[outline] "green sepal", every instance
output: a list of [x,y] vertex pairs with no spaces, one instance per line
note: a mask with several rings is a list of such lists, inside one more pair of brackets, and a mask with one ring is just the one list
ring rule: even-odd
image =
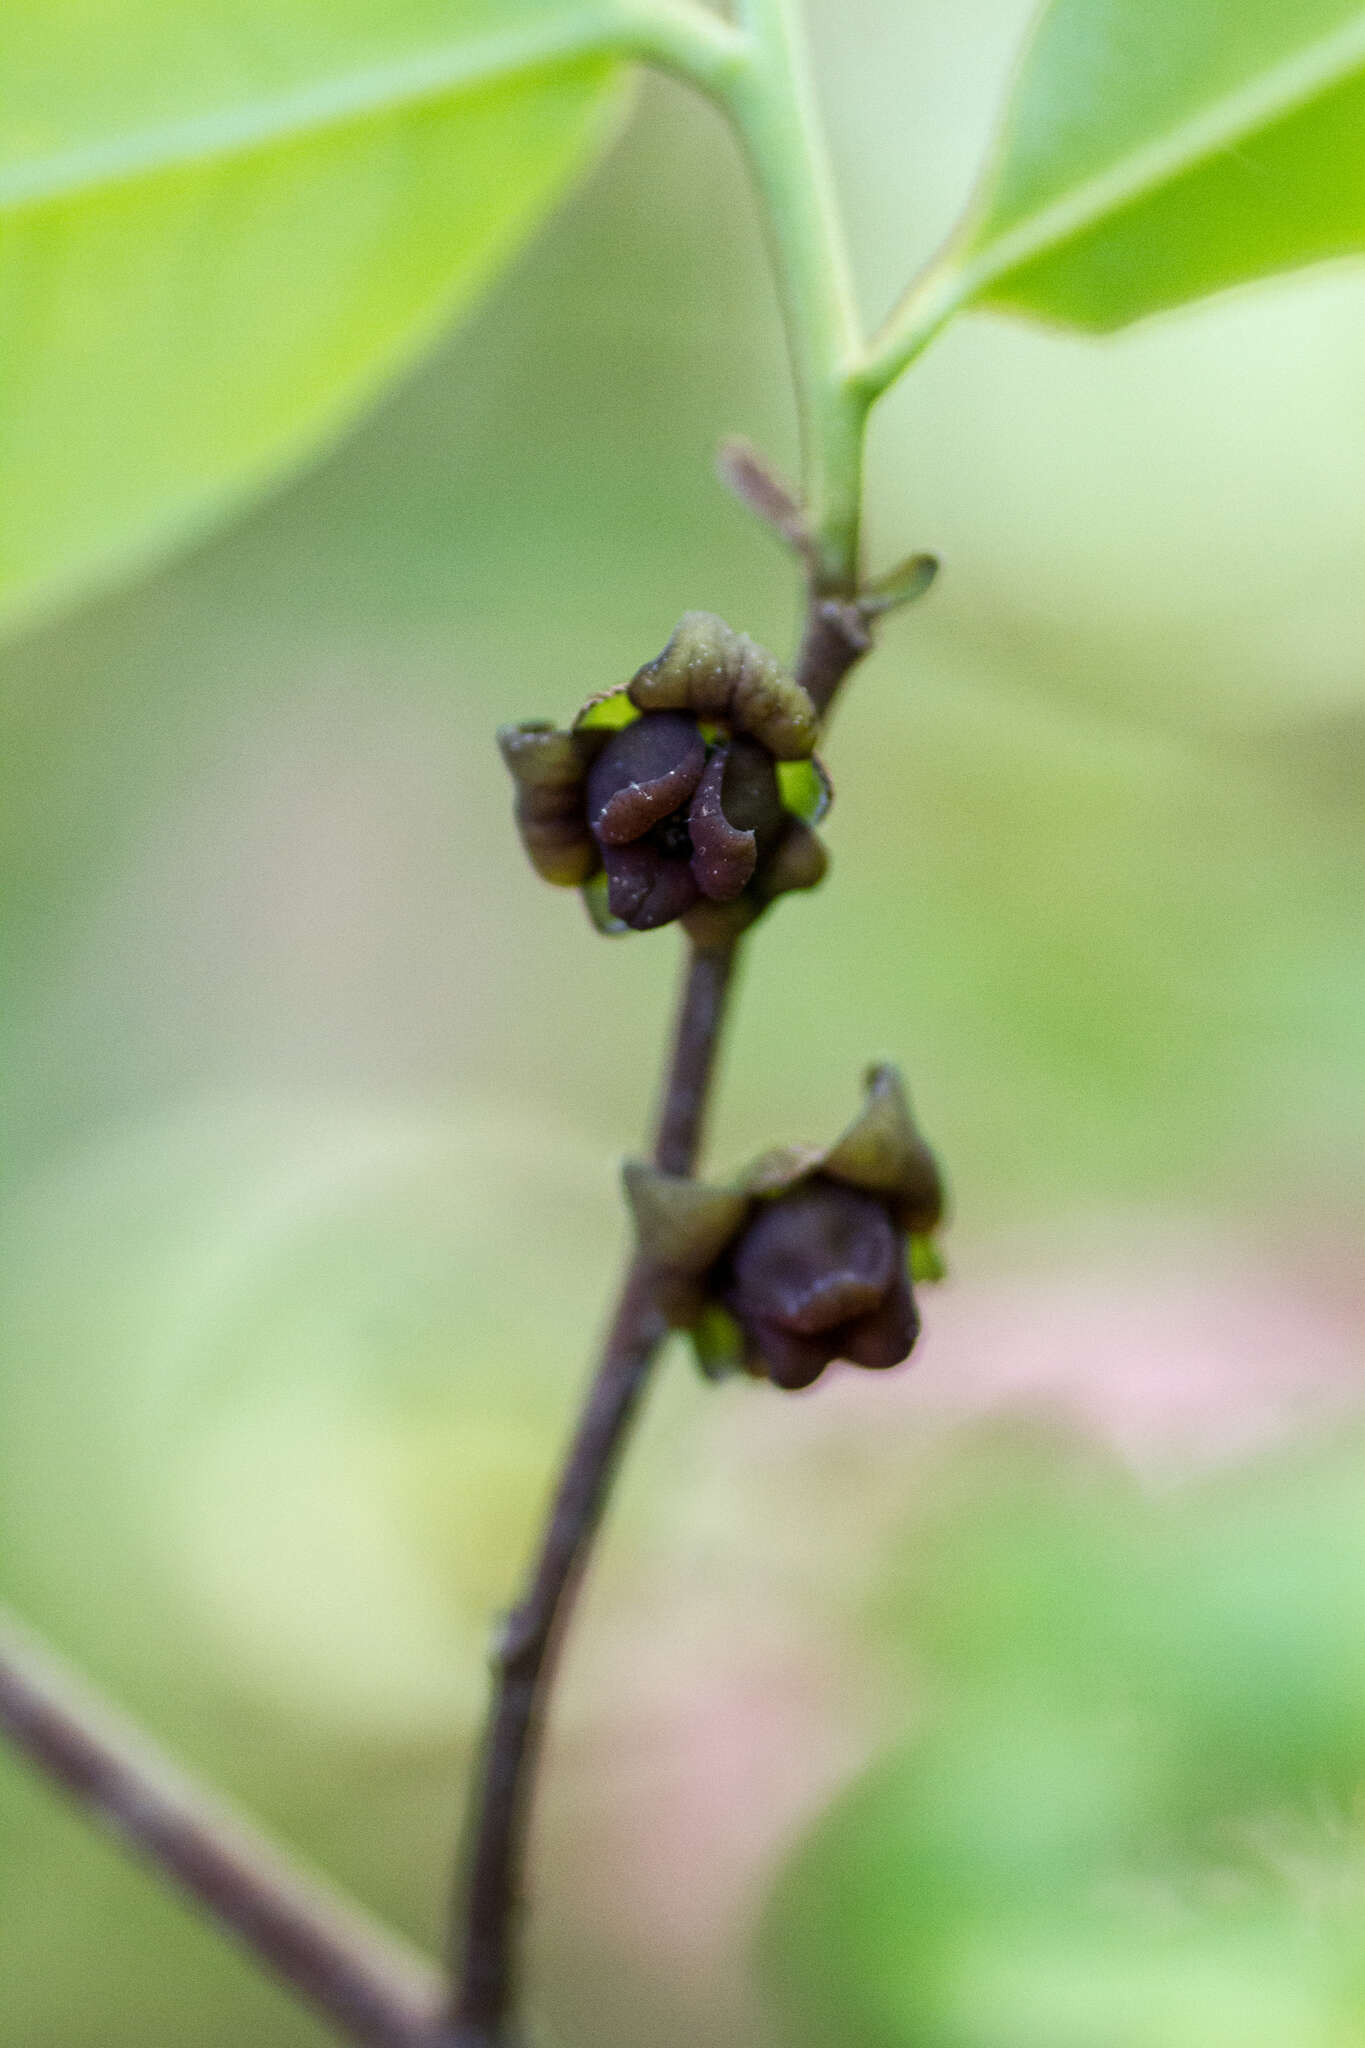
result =
[[800,760],[779,762],[776,769],[781,802],[787,811],[808,825],[818,824],[828,811],[834,793],[830,779],[818,757],[812,756]]
[[584,748],[571,732],[557,729],[548,721],[534,720],[502,725],[497,729],[497,741],[505,763],[518,785],[531,789],[571,787],[581,781],[587,765]]
[[763,1200],[772,1200],[788,1192],[801,1181],[822,1168],[825,1154],[821,1148],[799,1144],[772,1149],[755,1160],[745,1172],[742,1185],[749,1196]]
[[899,1074],[893,1066],[884,1063],[868,1071],[867,1100],[860,1115],[824,1157],[820,1169],[830,1177],[896,1200],[909,1229],[925,1233],[940,1220],[944,1201],[937,1163],[916,1128]]
[[642,711],[671,710],[689,712],[701,722],[717,722],[757,739],[778,760],[803,759],[814,750],[819,721],[808,691],[786,672],[770,652],[713,614],[696,611],[684,614],[663,652],[639,670],[629,685],[630,698]]
[[707,1304],[688,1333],[698,1368],[707,1380],[718,1381],[744,1372],[746,1351],[743,1331],[734,1317],[718,1303]]
[[936,1238],[927,1234],[912,1234],[908,1241],[907,1261],[911,1281],[916,1285],[938,1283],[947,1277],[947,1266]]
[[637,1162],[629,1162],[622,1171],[641,1252],[651,1264],[668,1273],[694,1278],[706,1272],[740,1228],[748,1212],[749,1198],[743,1191],[716,1187]]
[[608,733],[622,729],[635,721],[642,714],[626,693],[625,685],[590,698],[574,721],[574,731],[579,732],[601,731]]
[[600,869],[582,885],[581,892],[588,915],[595,929],[603,935],[615,937],[623,935],[631,928],[611,912],[609,905],[607,875]]

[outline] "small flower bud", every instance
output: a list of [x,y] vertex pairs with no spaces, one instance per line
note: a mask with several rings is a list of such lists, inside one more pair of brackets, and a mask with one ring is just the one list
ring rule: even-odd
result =
[[588,887],[589,908],[603,928],[649,930],[681,918],[699,946],[724,943],[787,889],[813,886],[824,872],[824,855],[808,826],[828,800],[828,781],[812,754],[817,722],[810,697],[764,650],[708,613],[686,615],[661,655],[641,669],[627,689],[590,700],[570,733],[535,724],[502,729],[503,754],[518,785],[516,816],[531,861],[546,880]]
[[613,915],[634,929],[647,930],[672,921],[696,903],[700,890],[691,868],[691,849],[685,822],[688,803],[702,778],[707,759],[706,744],[694,721],[675,713],[661,713],[641,718],[610,737],[588,773],[586,796],[587,819],[607,874],[609,907]]
[[657,1301],[673,1323],[692,1332],[702,1370],[713,1375],[730,1361],[789,1390],[808,1387],[836,1359],[879,1370],[899,1364],[910,1354],[920,1328],[912,1280],[943,1271],[930,1234],[942,1218],[943,1194],[936,1164],[914,1125],[899,1078],[889,1066],[870,1073],[864,1110],[840,1140],[823,1150],[800,1146],[765,1155],[732,1188],[718,1188],[635,1164],[625,1170],[641,1253],[653,1272]]

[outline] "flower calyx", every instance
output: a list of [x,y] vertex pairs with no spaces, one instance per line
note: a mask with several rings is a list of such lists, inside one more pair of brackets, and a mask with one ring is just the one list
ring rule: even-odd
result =
[[731,1186],[714,1186],[632,1162],[624,1171],[640,1252],[652,1271],[657,1300],[673,1326],[689,1331],[701,1370],[713,1378],[740,1369],[789,1390],[806,1389],[837,1359],[880,1370],[907,1359],[920,1329],[915,1282],[942,1276],[935,1235],[944,1217],[944,1190],[936,1161],[914,1123],[899,1073],[883,1064],[869,1071],[862,1113],[828,1148],[795,1147],[763,1156]]
[[648,930],[681,919],[698,945],[724,944],[782,893],[817,884],[828,860],[812,828],[829,803],[829,782],[813,753],[819,723],[810,696],[768,652],[709,613],[685,614],[664,650],[624,687],[591,700],[568,731],[535,722],[501,728],[498,741],[517,788],[515,814],[526,851],[538,873],[555,884],[582,887],[600,930]]

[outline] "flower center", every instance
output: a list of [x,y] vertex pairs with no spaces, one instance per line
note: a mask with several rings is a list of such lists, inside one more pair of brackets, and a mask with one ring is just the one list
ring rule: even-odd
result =
[[665,857],[688,860],[692,852],[688,823],[688,806],[683,806],[668,815],[655,826],[649,836],[652,842]]

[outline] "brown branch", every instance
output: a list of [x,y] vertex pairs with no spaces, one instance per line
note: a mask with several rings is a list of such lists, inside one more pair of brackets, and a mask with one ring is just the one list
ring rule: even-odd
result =
[[353,1907],[287,1860],[278,1848],[191,1782],[172,1763],[73,1678],[12,1619],[0,1612],[0,1730],[36,1766],[163,1876],[172,1879],[245,1949],[334,2025],[339,2035],[367,2048],[439,2048],[442,1991],[437,1972]]
[[[549,1513],[528,1593],[505,1627],[494,1657],[494,1698],[483,1751],[456,1931],[460,1972],[454,2020],[454,2048],[508,2048],[514,2009],[527,1830],[545,1704],[559,1646],[628,1432],[668,1326],[652,1300],[648,1271],[636,1260],[629,1267],[600,1361]],[[690,952],[653,1151],[657,1165],[675,1173],[689,1173],[695,1165],[735,958],[735,944]]]
[[840,686],[853,666],[871,649],[872,637],[868,618],[859,602],[814,594],[811,599],[795,669],[796,678],[805,686],[822,718],[826,715]]
[[654,1152],[654,1163],[662,1170],[682,1176],[693,1172],[700,1149],[705,1115],[738,948],[733,944],[709,950],[694,950],[689,958],[676,1025],[671,1061],[659,1111]]

